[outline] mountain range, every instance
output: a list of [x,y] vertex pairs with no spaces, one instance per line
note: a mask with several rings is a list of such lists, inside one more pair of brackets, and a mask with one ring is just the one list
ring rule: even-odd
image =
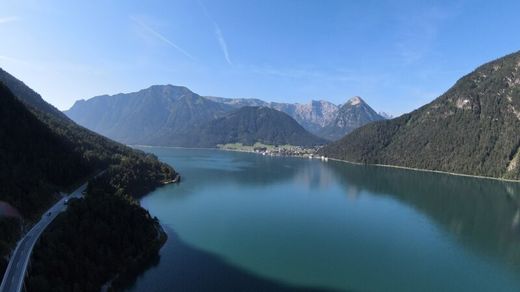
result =
[[183,146],[185,136],[196,126],[221,116],[234,109],[230,106],[212,101],[195,94],[185,87],[169,86],[153,86],[135,93],[97,96],[87,101],[81,100],[76,102],[72,108],[65,113],[80,125],[120,142],[128,144],[142,144],[165,145],[163,141],[168,141],[170,146]]
[[233,143],[241,143],[245,145],[252,145],[257,142],[270,145],[288,145],[311,146],[326,144],[326,140],[315,136],[307,131],[291,117],[284,113],[268,107],[256,106],[244,106],[224,116],[211,121],[202,126],[195,129],[189,136],[193,141],[190,145],[206,147],[214,147],[215,145]]
[[292,117],[308,131],[320,137],[333,141],[342,137],[346,134],[359,127],[371,122],[386,119],[383,116],[375,112],[364,100],[357,96],[350,99],[342,105],[337,105],[327,101],[321,100],[312,100],[309,104],[268,102],[259,99],[237,98],[227,98],[206,96],[206,98],[238,108],[244,106],[260,106],[269,107],[284,112]]
[[[194,137],[194,133],[202,134],[208,128],[210,123],[228,115],[234,115],[235,111],[247,106],[269,108],[288,115],[291,119],[283,118],[278,114],[276,128],[287,128],[281,131],[288,133],[288,129],[296,129],[293,124],[293,119],[306,130],[296,132],[311,140],[292,139],[293,143],[298,140],[300,145],[308,145],[314,143],[323,144],[324,139],[316,139],[316,136],[330,140],[337,140],[354,129],[367,123],[384,119],[359,97],[355,97],[341,106],[325,101],[313,101],[308,104],[298,104],[267,102],[257,99],[241,98],[237,99],[197,95],[185,87],[169,85],[155,85],[145,89],[131,93],[99,96],[86,100],[78,100],[65,114],[76,122],[90,129],[120,142],[128,144],[141,144],[166,146],[215,147],[214,141],[242,142],[229,140],[229,136],[216,137],[213,135],[212,142]],[[247,141],[257,140],[278,144],[283,140],[266,141],[265,136],[277,137],[276,129],[256,124],[248,129],[265,129],[256,139],[252,133],[241,133],[230,137],[248,136]],[[255,122],[270,122],[261,118],[255,118]],[[254,114],[265,112],[265,110],[250,112]],[[273,132],[266,136],[266,129]]]
[[323,148],[320,153],[327,156],[348,161],[372,164],[382,164],[466,174],[512,179],[520,179],[520,51],[481,66],[471,73],[458,80],[455,85],[442,95],[430,103],[410,113],[401,116],[395,119],[376,122],[357,129],[340,140]]

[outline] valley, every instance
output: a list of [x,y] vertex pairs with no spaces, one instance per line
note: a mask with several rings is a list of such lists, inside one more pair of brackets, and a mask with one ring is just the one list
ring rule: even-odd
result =
[[83,1],[48,0],[44,1],[2,1],[0,20],[0,292],[158,292],[169,291],[196,292],[344,292],[360,291],[389,292],[520,292],[520,36],[520,1],[402,1],[229,0]]

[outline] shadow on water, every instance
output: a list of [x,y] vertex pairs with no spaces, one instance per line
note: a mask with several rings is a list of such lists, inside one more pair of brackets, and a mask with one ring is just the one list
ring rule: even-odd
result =
[[[168,244],[172,245],[172,248],[164,248],[160,253],[172,253],[166,256],[169,260],[161,262],[162,269],[169,272],[167,276],[161,273],[149,273],[146,279],[136,279],[131,283],[127,283],[126,288],[130,291],[242,291],[279,291],[283,292],[312,291],[333,291],[319,288],[306,288],[294,287],[256,276],[230,264],[217,256],[189,245],[182,240],[172,229],[166,228],[168,235]],[[153,266],[158,265],[157,261]]]
[[363,191],[367,191],[375,195],[388,196],[405,203],[431,218],[459,241],[486,254],[500,257],[520,273],[520,183],[516,183],[443,174],[370,166],[359,166],[336,162],[326,164],[329,170],[335,175],[349,197],[363,196]]

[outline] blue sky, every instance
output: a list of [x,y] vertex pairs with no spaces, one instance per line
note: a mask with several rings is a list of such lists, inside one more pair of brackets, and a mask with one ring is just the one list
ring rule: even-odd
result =
[[254,97],[270,101],[307,102],[313,99],[324,99],[340,104],[355,95],[361,96],[378,111],[385,111],[395,115],[410,111],[442,94],[459,78],[483,63],[520,49],[520,16],[520,1],[404,1],[260,0],[240,1],[236,0],[104,1],[2,0],[0,12],[0,66],[21,79],[60,109],[67,109],[78,99],[104,94],[135,91],[156,84],[185,85],[198,94],[231,97]]

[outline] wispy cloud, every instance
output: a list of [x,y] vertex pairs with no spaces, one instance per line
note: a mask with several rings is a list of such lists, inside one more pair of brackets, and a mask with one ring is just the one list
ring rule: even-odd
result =
[[232,63],[229,56],[229,53],[227,48],[227,44],[223,36],[222,32],[216,23],[215,24],[215,30],[216,36],[222,51],[226,60],[229,65],[232,65]]
[[167,44],[175,49],[179,52],[192,60],[196,61],[196,58],[179,46],[165,36],[159,32],[155,30],[140,20],[135,17],[130,17],[130,19],[140,26],[142,28],[147,32],[159,40]]
[[227,43],[223,35],[222,31],[216,21],[213,20],[206,7],[200,0],[196,1],[202,9],[205,15],[208,19],[213,24],[215,36],[219,44],[221,50],[227,63],[230,65],[233,65],[229,54]]
[[15,16],[6,16],[4,17],[0,17],[0,24],[8,23],[12,22],[20,20],[19,19],[19,18]]
[[426,7],[416,13],[415,15],[403,17],[400,19],[401,25],[399,40],[395,43],[395,48],[405,64],[410,64],[415,63],[423,59],[425,55],[431,53],[432,48],[434,45],[442,25],[448,18],[452,17],[453,12],[449,12],[450,10],[440,7],[432,6],[434,7]]

